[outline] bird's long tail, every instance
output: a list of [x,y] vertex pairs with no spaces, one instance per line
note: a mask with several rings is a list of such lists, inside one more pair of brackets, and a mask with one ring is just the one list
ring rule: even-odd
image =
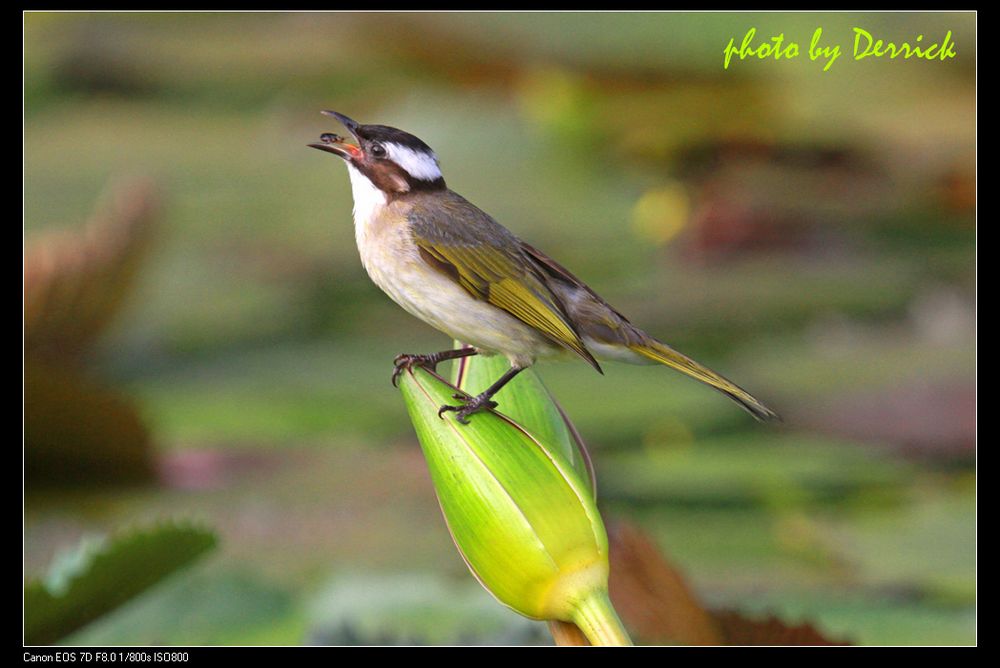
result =
[[650,337],[641,343],[630,345],[630,349],[642,356],[675,369],[708,385],[729,397],[759,421],[781,421],[780,416],[743,389],[722,376],[662,343]]

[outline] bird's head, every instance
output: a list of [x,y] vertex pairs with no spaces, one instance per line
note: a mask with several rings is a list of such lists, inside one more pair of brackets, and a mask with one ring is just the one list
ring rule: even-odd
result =
[[445,183],[438,165],[437,157],[429,146],[414,135],[392,127],[381,125],[362,125],[342,114],[332,111],[322,111],[323,114],[337,119],[351,134],[357,145],[350,143],[348,139],[332,133],[323,133],[318,143],[312,143],[308,146],[340,156],[352,171],[352,179],[356,171],[384,194],[393,196],[416,190],[432,190],[445,188]]

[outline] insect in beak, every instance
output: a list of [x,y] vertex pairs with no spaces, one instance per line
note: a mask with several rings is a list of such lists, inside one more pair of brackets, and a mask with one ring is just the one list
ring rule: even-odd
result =
[[[359,159],[363,158],[364,154],[360,147],[348,143],[344,137],[333,133],[323,133],[320,137],[320,143],[312,143],[307,146],[335,154],[346,160]],[[325,110],[320,113],[338,120],[352,135],[360,145],[361,139],[358,134],[359,123],[344,115],[334,111]]]

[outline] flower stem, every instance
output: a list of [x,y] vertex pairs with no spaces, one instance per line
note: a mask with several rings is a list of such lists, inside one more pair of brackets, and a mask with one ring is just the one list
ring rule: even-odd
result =
[[606,590],[594,590],[574,607],[572,620],[594,646],[629,646],[633,644],[611,603]]

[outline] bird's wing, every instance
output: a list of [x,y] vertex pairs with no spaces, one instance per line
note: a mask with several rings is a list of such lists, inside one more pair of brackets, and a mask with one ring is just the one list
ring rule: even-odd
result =
[[410,230],[421,257],[430,266],[456,282],[473,297],[498,307],[535,329],[552,341],[577,353],[601,372],[600,366],[586,347],[558,297],[549,289],[535,264],[525,255],[516,237],[475,206],[452,192],[446,197],[440,198],[430,206],[414,206],[409,213]]
[[617,344],[628,346],[641,342],[644,338],[643,332],[631,324],[626,317],[619,312],[570,271],[547,255],[521,240],[520,245],[525,254],[532,260],[541,271],[548,287],[566,303],[572,304],[571,316],[578,325],[578,329],[582,334],[604,343]]
[[781,421],[780,416],[746,391],[724,377],[652,337],[633,325],[622,315],[567,269],[543,253],[521,241],[521,248],[540,268],[548,285],[557,296],[565,295],[564,302],[573,305],[572,315],[581,333],[600,342],[622,346],[645,358],[673,368],[706,384],[725,394],[760,421]]

